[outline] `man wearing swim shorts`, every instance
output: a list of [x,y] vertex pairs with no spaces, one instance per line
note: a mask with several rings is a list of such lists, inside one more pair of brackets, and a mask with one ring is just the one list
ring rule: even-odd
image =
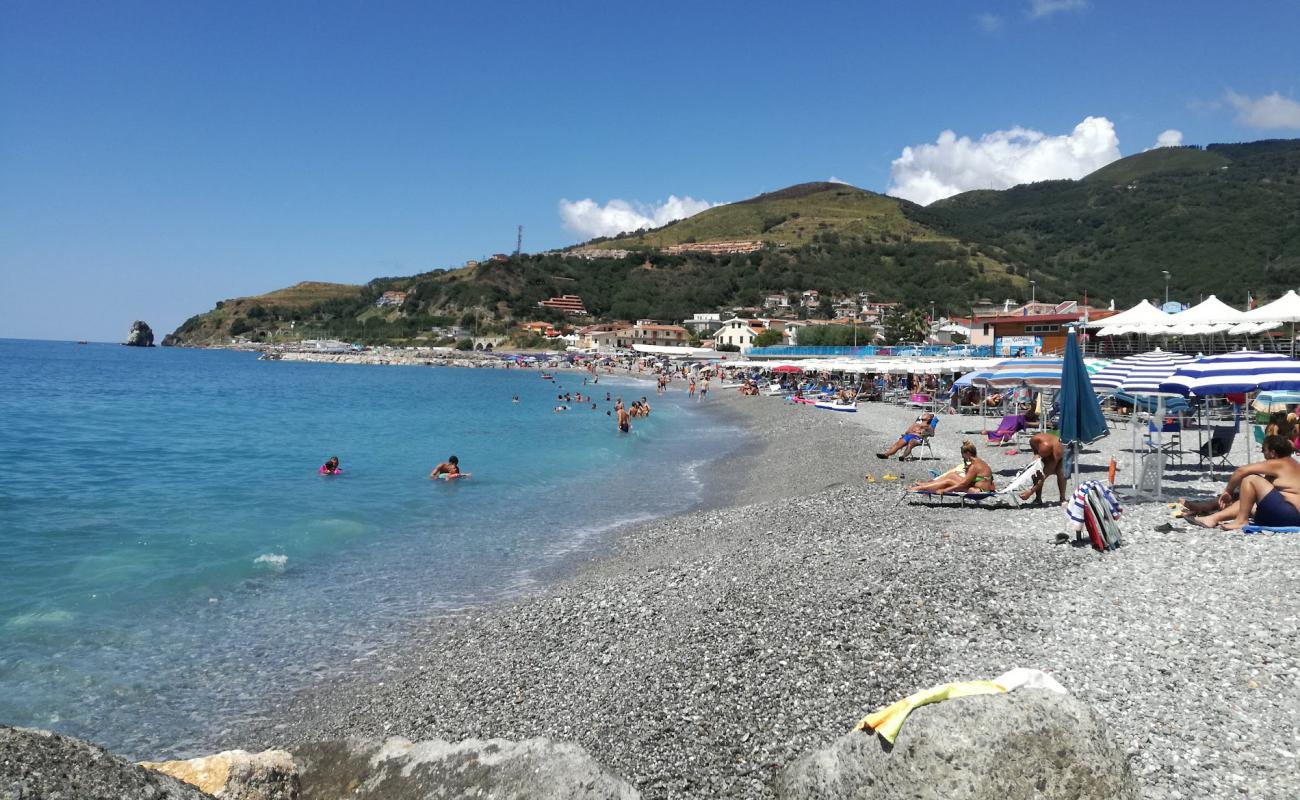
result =
[[617,421],[619,432],[626,433],[630,432],[630,417],[627,411],[621,405],[617,407]]
[[905,450],[900,458],[905,459],[910,456],[912,450],[922,442],[923,438],[931,429],[932,413],[925,413],[905,431],[903,435],[885,452],[876,454],[879,459],[888,459],[900,450]]
[[[1234,471],[1218,501],[1223,510],[1217,513],[1189,519],[1194,524],[1204,527],[1220,527],[1225,530],[1237,530],[1251,522],[1264,527],[1300,527],[1300,464],[1292,457],[1294,449],[1290,441],[1281,436],[1266,436],[1262,446],[1265,460],[1244,466]],[[1233,501],[1234,492],[1239,496]]]

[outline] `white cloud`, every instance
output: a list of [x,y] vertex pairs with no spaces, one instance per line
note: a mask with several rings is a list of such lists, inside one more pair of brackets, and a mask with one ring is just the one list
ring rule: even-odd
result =
[[644,228],[657,228],[675,220],[692,216],[717,204],[691,198],[670,195],[668,199],[659,205],[632,203],[619,199],[612,199],[603,206],[589,198],[576,201],[560,200],[559,210],[564,226],[575,232],[588,237],[611,236]]
[[1002,29],[1004,25],[1004,20],[1000,16],[990,13],[982,13],[975,16],[977,23],[982,30],[989,33],[993,33]]
[[1240,124],[1257,129],[1276,129],[1285,128],[1300,129],[1300,102],[1280,95],[1278,92],[1257,98],[1251,98],[1229,90],[1226,94],[1226,101],[1237,110],[1236,121]]
[[1029,13],[1030,17],[1036,19],[1046,17],[1059,12],[1083,10],[1088,6],[1087,0],[1030,0],[1030,6]]
[[1168,129],[1158,134],[1155,145],[1150,149],[1155,149],[1167,147],[1180,147],[1183,143],[1183,133],[1176,129]]
[[1050,136],[1039,131],[1017,127],[985,134],[977,141],[958,136],[951,130],[942,131],[936,142],[904,148],[900,157],[891,163],[891,182],[887,194],[925,204],[971,189],[1002,189],[1019,184],[1051,179],[1080,178],[1119,158],[1119,142],[1112,123],[1106,117],[1087,117],[1067,135]]
[[827,179],[827,182],[832,183],[848,185],[852,185],[848,182],[833,175]]

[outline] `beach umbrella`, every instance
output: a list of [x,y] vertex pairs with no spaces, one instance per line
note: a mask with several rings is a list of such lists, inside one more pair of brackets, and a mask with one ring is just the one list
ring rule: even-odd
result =
[[1063,358],[1022,358],[1004,361],[993,370],[987,381],[989,385],[996,387],[1012,387],[1024,384],[1035,388],[1059,387],[1061,383]]
[[1155,394],[1160,392],[1160,384],[1171,376],[1178,368],[1195,360],[1193,356],[1167,352],[1158,348],[1153,351],[1126,357],[1114,361],[1091,378],[1094,390],[1105,394],[1122,391],[1132,394]]
[[1160,392],[1189,396],[1209,396],[1246,393],[1263,390],[1274,391],[1300,390],[1300,362],[1281,354],[1256,351],[1238,351],[1236,352],[1202,357],[1180,367],[1158,386]]
[[801,374],[804,370],[800,367],[788,364],[779,366],[771,370],[773,373],[782,374]]
[[1079,452],[1084,444],[1088,444],[1108,435],[1109,431],[1083,361],[1075,330],[1072,326],[1068,334],[1065,353],[1062,365],[1058,399],[1060,411],[1059,431],[1062,444],[1071,446],[1073,471],[1077,476]]
[[1258,323],[1270,323],[1274,325],[1282,323],[1291,323],[1291,358],[1296,356],[1295,335],[1295,327],[1300,318],[1300,299],[1295,290],[1289,290],[1283,296],[1274,301],[1245,313],[1243,321]]

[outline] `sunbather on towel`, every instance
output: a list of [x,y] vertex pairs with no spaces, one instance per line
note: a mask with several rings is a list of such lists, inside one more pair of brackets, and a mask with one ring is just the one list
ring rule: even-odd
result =
[[927,412],[911,425],[897,441],[886,452],[876,454],[879,459],[888,459],[900,450],[905,450],[900,458],[905,459],[910,456],[912,450],[922,442],[924,436],[932,430],[931,425],[933,414]]
[[1036,475],[1033,485],[1020,496],[1021,500],[1028,500],[1032,494],[1036,502],[1041,504],[1043,490],[1048,478],[1055,474],[1061,503],[1066,502],[1067,498],[1066,479],[1064,472],[1064,450],[1058,436],[1047,433],[1040,433],[1030,437],[1029,448],[1042,462],[1043,467],[1042,472]]
[[965,468],[964,472],[950,473],[928,482],[919,482],[910,487],[910,491],[932,492],[940,495],[954,493],[977,492],[995,492],[993,472],[990,466],[978,457],[975,445],[967,439],[962,445],[960,450]]
[[[1220,527],[1226,530],[1237,530],[1250,522],[1265,527],[1287,527],[1300,526],[1300,465],[1292,456],[1295,448],[1284,436],[1266,436],[1262,446],[1265,460],[1244,466],[1234,471],[1218,501],[1222,510],[1212,514],[1190,518],[1191,523],[1205,527]],[[1233,501],[1234,492],[1239,496]]]

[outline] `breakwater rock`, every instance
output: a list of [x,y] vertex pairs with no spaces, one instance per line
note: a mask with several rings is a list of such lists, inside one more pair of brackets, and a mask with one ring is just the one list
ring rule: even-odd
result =
[[633,800],[641,795],[626,782],[608,773],[579,745],[537,738],[520,741],[471,739],[456,743],[439,740],[415,742],[396,737],[383,740],[350,739],[304,744],[294,749],[295,760],[299,767],[302,799],[345,797],[355,800],[433,800],[437,798],[483,797],[540,800]]
[[791,764],[778,778],[777,797],[804,800],[1003,800],[1016,797],[1033,797],[1039,800],[1132,799],[1138,795],[1124,755],[1098,717],[1080,699],[1047,691],[1027,689],[1004,694],[960,698],[922,707],[911,713],[892,747],[871,732],[853,731],[825,748],[806,754]]
[[46,731],[0,726],[0,796],[7,800],[87,800],[100,798],[118,800],[209,800],[210,796],[170,776],[143,768],[87,742]]
[[142,347],[154,347],[154,335],[149,325],[142,320],[137,320],[132,323],[131,329],[126,340],[123,344],[127,346]]
[[141,762],[140,766],[166,774],[194,786],[220,800],[299,800],[298,770],[290,753],[282,750],[270,750],[258,753],[235,750],[198,758],[161,762]]

